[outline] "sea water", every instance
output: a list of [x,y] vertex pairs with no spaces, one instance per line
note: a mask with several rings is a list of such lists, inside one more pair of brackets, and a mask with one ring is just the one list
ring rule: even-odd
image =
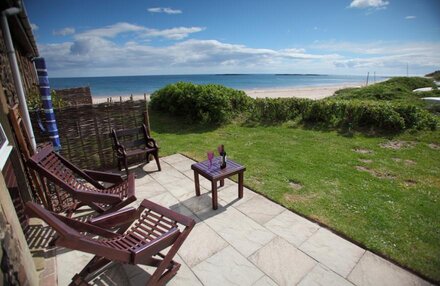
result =
[[[93,97],[100,97],[120,95],[125,96],[132,94],[137,95],[145,93],[149,94],[169,84],[181,81],[186,82],[191,82],[197,84],[218,84],[237,89],[245,90],[260,89],[286,88],[312,86],[320,86],[339,85],[347,83],[365,83],[366,76],[331,75],[309,74],[209,74],[207,75],[159,75],[137,76],[88,77],[64,78],[50,78],[50,84],[52,89],[58,89],[85,86],[89,86]],[[374,80],[370,78],[370,81]]]

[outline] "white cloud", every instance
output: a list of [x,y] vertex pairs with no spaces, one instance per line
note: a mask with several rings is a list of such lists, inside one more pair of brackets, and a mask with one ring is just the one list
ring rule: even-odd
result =
[[178,27],[174,28],[161,30],[153,29],[146,29],[145,32],[144,37],[163,37],[169,39],[176,40],[180,40],[185,38],[189,36],[190,34],[198,32],[205,30],[205,28],[203,27]]
[[177,9],[168,8],[160,7],[155,7],[153,8],[149,8],[148,11],[152,13],[158,13],[175,14],[181,14],[182,12],[181,10]]
[[112,38],[122,33],[136,32],[145,31],[146,28],[141,26],[135,25],[129,23],[123,22],[119,22],[121,23],[118,23],[101,28],[93,29],[78,34],[75,36],[83,38],[88,37],[93,37]]
[[31,26],[32,31],[37,31],[39,28],[36,24],[32,23],[30,23],[30,28]]
[[115,75],[120,74],[184,73],[229,72],[239,71],[256,72],[262,72],[272,70],[278,72],[283,70],[290,71],[297,66],[300,61],[312,66],[320,62],[326,62],[328,66],[333,66],[332,62],[342,58],[338,55],[332,54],[326,54],[316,55],[308,53],[303,49],[290,49],[280,50],[253,48],[242,45],[225,43],[214,40],[198,40],[192,39],[162,47],[156,47],[143,43],[131,41],[120,46],[109,40],[101,38],[97,42],[95,38],[84,38],[71,42],[59,44],[39,45],[39,51],[47,59],[48,65],[54,74],[58,76],[63,76],[111,74]]
[[[410,54],[417,56],[421,55],[425,53],[434,55],[436,50],[440,50],[440,42],[411,42],[407,43],[397,42],[387,42],[383,41],[371,42],[342,42],[334,41],[322,42],[318,41],[309,47],[314,49],[323,50],[328,52],[347,53],[359,55],[364,57],[373,56],[396,55]],[[440,59],[440,56],[436,57]]]
[[59,30],[55,30],[53,31],[53,35],[59,36],[63,36],[70,35],[75,33],[75,28],[69,27],[67,27]]
[[370,8],[381,9],[385,9],[386,7],[389,3],[389,1],[379,0],[353,0],[349,6],[351,8]]
[[411,16],[406,16],[405,19],[409,20],[416,19],[416,16],[410,15]]
[[[335,66],[339,68],[346,68],[351,70],[380,71],[385,71],[391,74],[404,74],[407,63],[415,74],[425,74],[431,70],[435,70],[440,64],[440,56],[437,51],[440,50],[440,42],[423,42],[401,43],[392,43],[382,42],[369,44],[367,48],[363,49],[366,44],[345,43],[341,46],[348,52],[357,54],[334,62]],[[334,45],[333,50],[337,50]]]
[[[438,68],[440,64],[440,42],[414,42],[410,43],[392,42],[376,42],[364,43],[331,41],[327,42],[317,42],[310,46],[281,49],[262,48],[211,40],[188,39],[183,41],[157,46],[152,41],[157,37],[172,39],[181,39],[204,28],[190,28],[180,27],[162,30],[124,23],[119,23],[106,27],[90,30],[74,35],[73,40],[63,43],[39,45],[39,51],[46,59],[52,76],[87,76],[110,75],[199,73],[310,73],[361,74],[367,71],[373,71],[384,74],[402,74],[408,62],[413,71],[422,74]],[[116,37],[123,33],[133,33],[128,37]]]
[[161,37],[173,40],[179,40],[183,39],[187,37],[191,34],[205,30],[205,27],[179,27],[168,29],[164,29],[162,30],[149,28],[124,22],[121,22],[101,28],[93,29],[77,34],[76,37],[77,39],[86,38],[113,38],[121,34],[128,33],[134,33],[138,37],[144,38],[153,37]]

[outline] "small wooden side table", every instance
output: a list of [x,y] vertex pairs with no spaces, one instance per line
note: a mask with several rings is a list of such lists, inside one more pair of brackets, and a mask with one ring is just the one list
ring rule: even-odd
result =
[[244,172],[246,168],[232,160],[228,159],[226,168],[222,169],[220,167],[220,157],[213,158],[211,169],[210,166],[209,160],[203,161],[198,163],[192,164],[191,168],[194,172],[195,190],[196,196],[200,196],[199,174],[211,181],[212,191],[212,202],[213,208],[215,211],[218,207],[217,188],[217,182],[220,181],[220,187],[224,186],[224,179],[228,178],[233,175],[238,174],[238,197],[241,198],[243,197],[243,182]]

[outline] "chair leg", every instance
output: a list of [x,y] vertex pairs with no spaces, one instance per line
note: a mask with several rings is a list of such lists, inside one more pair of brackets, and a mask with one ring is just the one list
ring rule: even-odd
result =
[[126,170],[127,176],[129,175],[128,164],[127,159],[125,156],[123,160],[124,160],[124,165]]
[[[70,286],[77,285],[87,285],[89,284],[85,280],[87,276],[101,269],[110,263],[111,263],[111,260],[98,256],[94,256],[81,271],[72,278],[72,282],[68,285]],[[78,282],[87,283],[87,284],[78,284]]]
[[121,164],[122,158],[117,158],[118,167],[119,171],[122,171],[122,162]]
[[[180,268],[181,264],[178,263],[174,261],[171,261],[168,267],[162,270],[159,263],[158,267],[147,282],[146,286],[149,286],[164,285],[175,276]],[[162,273],[161,275],[161,271],[165,271]]]
[[158,152],[155,152],[153,155],[155,159],[156,163],[158,167],[158,170],[161,171],[161,168],[159,159]]

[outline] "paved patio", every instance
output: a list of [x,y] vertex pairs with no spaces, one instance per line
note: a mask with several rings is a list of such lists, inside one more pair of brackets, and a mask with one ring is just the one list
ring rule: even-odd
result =
[[[224,187],[219,189],[219,210],[213,211],[211,203],[210,182],[201,177],[201,196],[196,198],[194,190],[193,171],[189,168],[195,162],[182,155],[177,154],[161,158],[162,171],[157,173],[154,162],[134,169],[137,175],[136,184],[136,195],[139,200],[132,205],[136,206],[145,198],[194,218],[198,222],[178,253],[177,259],[182,265],[180,271],[167,285],[315,285],[431,285],[425,281],[401,268],[305,219],[245,188],[243,199],[238,200],[236,183],[226,179]],[[92,281],[97,285],[144,285],[153,269],[148,267],[113,264]],[[56,266],[58,285],[68,285],[72,278],[90,259],[91,255],[76,251],[57,249]]]

